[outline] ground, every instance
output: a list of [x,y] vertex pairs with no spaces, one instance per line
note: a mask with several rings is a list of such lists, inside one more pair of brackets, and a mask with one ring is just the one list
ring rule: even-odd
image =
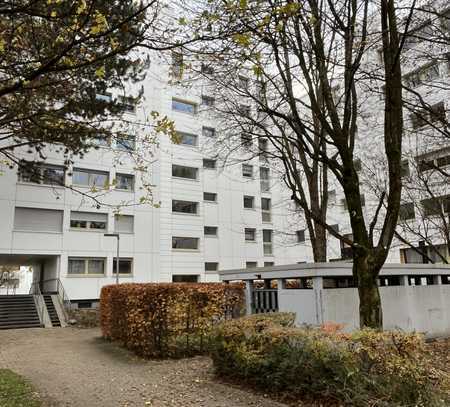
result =
[[52,329],[33,329],[0,331],[0,369],[10,369],[30,380],[44,401],[44,407],[111,407],[120,406],[125,407],[144,406],[161,407],[165,406],[232,407],[280,407],[284,405],[268,399],[264,394],[256,394],[218,381],[214,377],[210,360],[204,357],[182,360],[156,361],[145,361],[132,355],[127,351],[101,339],[99,329],[54,328]]

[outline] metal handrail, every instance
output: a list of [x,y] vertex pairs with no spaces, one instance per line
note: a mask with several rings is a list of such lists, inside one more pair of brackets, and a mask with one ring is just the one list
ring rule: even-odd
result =
[[56,292],[60,300],[63,305],[63,311],[65,314],[66,319],[69,319],[68,310],[71,310],[71,302],[69,297],[60,279],[58,278],[54,278],[50,279],[42,280],[41,283],[42,284],[49,282],[56,282],[57,286]]
[[40,300],[40,305],[41,306],[37,307],[39,315],[40,320],[43,325],[44,321],[44,312],[45,303],[43,299],[42,293],[40,289],[39,282],[36,281],[31,284],[29,292],[30,295],[38,296]]

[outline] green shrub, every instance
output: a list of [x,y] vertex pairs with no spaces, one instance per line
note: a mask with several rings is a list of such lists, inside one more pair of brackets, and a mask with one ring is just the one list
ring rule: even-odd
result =
[[352,334],[345,334],[318,329],[306,329],[294,328],[292,314],[277,314],[266,316],[256,315],[225,322],[214,331],[211,342],[211,353],[216,371],[219,375],[241,380],[264,389],[268,388],[291,397],[320,397],[355,406],[432,406],[447,405],[439,388],[441,378],[433,368],[425,352],[423,338],[416,334],[410,334],[387,332],[383,333],[370,330],[359,331]]
[[100,322],[103,336],[108,339],[120,341],[124,346],[142,356],[158,358],[171,357],[182,357],[206,352],[208,335],[214,325],[230,317],[239,314],[242,307],[244,291],[242,285],[211,283],[192,284],[182,283],[154,283],[152,284],[123,284],[106,286],[102,288],[100,301]]

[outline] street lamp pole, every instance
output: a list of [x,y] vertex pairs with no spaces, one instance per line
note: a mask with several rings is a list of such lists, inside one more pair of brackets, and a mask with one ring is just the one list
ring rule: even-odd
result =
[[117,240],[117,245],[116,264],[116,284],[119,284],[119,257],[120,259],[119,255],[120,251],[119,252],[120,241],[120,237],[119,233],[107,233],[103,235],[106,237],[115,237]]

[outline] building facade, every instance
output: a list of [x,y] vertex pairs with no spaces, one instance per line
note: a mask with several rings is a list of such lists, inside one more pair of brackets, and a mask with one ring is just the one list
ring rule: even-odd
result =
[[[60,280],[70,298],[82,306],[91,306],[98,298],[102,286],[115,283],[116,261],[116,239],[104,233],[120,233],[120,282],[218,281],[218,270],[312,262],[312,253],[301,211],[294,206],[279,174],[273,168],[277,166],[260,156],[249,156],[242,146],[231,154],[235,159],[218,160],[216,139],[219,132],[213,111],[214,97],[200,80],[195,87],[173,79],[177,65],[156,56],[143,87],[143,100],[138,106],[124,105],[130,121],[143,122],[155,111],[173,120],[178,136],[177,143],[164,135],[158,135],[156,144],[149,145],[143,142],[150,130],[138,128],[124,143],[99,145],[81,157],[72,157],[69,165],[59,146],[47,146],[39,178],[4,164],[0,178],[0,263],[33,267],[34,281],[41,281],[43,290],[47,281]],[[448,83],[449,71],[448,54],[440,50],[439,55],[447,55],[447,59],[440,59],[432,76],[418,74],[430,66],[427,59],[404,68],[411,81],[415,74],[420,80],[414,81],[415,91],[428,97],[432,105],[439,104],[447,116],[449,95],[448,88],[435,86],[431,91],[427,84],[431,80]],[[405,166],[422,162],[416,158],[426,154],[443,168],[449,163],[448,143],[435,148],[435,142],[423,143],[413,131],[405,139]],[[342,193],[337,188],[331,192],[328,224],[334,224],[343,233],[351,233]],[[328,244],[328,259],[333,260],[349,258],[349,250],[331,235]],[[410,262],[405,254],[406,246],[395,242],[388,262]],[[144,180],[136,169],[135,151],[148,163]],[[141,203],[146,185],[152,185],[153,204]],[[382,115],[382,105],[372,100],[371,114]],[[450,192],[447,186],[438,183],[439,195],[445,198]],[[406,123],[426,132],[425,125],[414,124],[412,116],[408,116]],[[20,154],[24,160],[38,159],[24,149]],[[366,64],[376,64],[377,53],[375,49]],[[371,163],[362,154],[362,171]],[[414,198],[418,203],[428,198],[423,196]],[[442,209],[448,215],[450,208],[448,203]],[[405,197],[404,205],[411,204],[411,198]],[[360,133],[373,131],[362,126]],[[419,217],[417,210],[413,219],[409,210],[410,221]],[[367,197],[369,207],[371,192],[368,188]],[[448,258],[448,247],[443,255]]]

